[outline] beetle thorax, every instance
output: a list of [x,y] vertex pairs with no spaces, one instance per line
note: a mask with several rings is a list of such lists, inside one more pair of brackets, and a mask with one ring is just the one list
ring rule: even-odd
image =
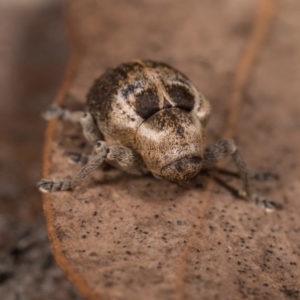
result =
[[166,179],[180,183],[184,183],[197,174],[201,168],[205,142],[205,138],[204,131],[197,117],[193,114],[177,108],[162,109],[145,121],[138,129],[136,139],[138,149],[142,156],[148,168],[154,175],[166,178]]

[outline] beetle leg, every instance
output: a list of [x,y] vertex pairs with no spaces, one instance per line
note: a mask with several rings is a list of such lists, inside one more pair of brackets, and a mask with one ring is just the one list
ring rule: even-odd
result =
[[77,123],[81,120],[80,119],[84,114],[84,112],[82,111],[75,111],[73,112],[60,106],[50,106],[49,108],[45,110],[42,114],[42,117],[46,120],[58,119],[68,121],[75,123]]
[[139,175],[145,174],[149,173],[149,172],[140,154],[136,151],[127,147],[118,145],[113,145],[108,148],[110,149],[109,150],[106,159],[107,162],[120,169],[132,174]]
[[[252,179],[259,181],[268,181],[277,180],[279,179],[279,175],[275,173],[268,171],[260,171],[252,172],[254,171],[247,173],[249,174],[249,178]],[[217,168],[217,167],[213,170],[220,174],[222,174],[234,177],[240,177],[240,174],[237,172],[221,168]]]
[[103,139],[103,137],[97,126],[96,122],[91,114],[86,112],[80,118],[80,120],[79,120],[83,130],[83,134],[86,139],[90,144],[95,145],[96,142],[102,139]]
[[93,151],[95,155],[94,155],[75,177],[74,179],[70,180],[60,180],[44,179],[37,183],[37,187],[38,187],[40,191],[45,193],[50,192],[57,191],[72,190],[79,186],[84,178],[91,172],[97,168],[102,164],[106,157],[108,152],[109,147],[106,143],[102,141],[98,141],[94,147]]
[[59,106],[50,106],[42,115],[45,120],[50,120],[55,118],[66,121],[69,121],[73,123],[80,123],[82,127],[83,133],[84,136],[89,143],[93,145],[98,141],[104,139],[94,119],[90,113],[81,111],[72,111],[63,108]]
[[204,153],[203,168],[208,168],[215,164],[227,156],[232,155],[234,161],[237,167],[243,182],[243,190],[239,191],[240,196],[245,197],[250,196],[249,178],[246,165],[242,156],[239,150],[235,145],[234,141],[230,140],[222,140],[211,146],[207,147]]
[[[143,161],[143,160],[139,153],[129,148],[122,146],[114,145],[108,146],[106,142],[102,141],[98,141],[93,149],[93,155],[86,157],[87,163],[75,177],[74,179],[70,180],[60,180],[44,179],[37,183],[37,186],[41,192],[47,193],[48,192],[72,190],[79,186],[84,178],[91,172],[97,168],[105,161],[129,173],[140,175],[145,174],[149,172]],[[72,152],[72,156],[73,154],[76,161],[78,153]]]

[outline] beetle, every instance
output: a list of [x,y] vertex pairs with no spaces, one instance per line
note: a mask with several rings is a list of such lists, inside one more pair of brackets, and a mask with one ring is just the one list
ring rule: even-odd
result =
[[91,156],[73,153],[69,153],[72,160],[87,163],[72,180],[62,180],[42,179],[37,185],[41,192],[49,192],[71,190],[75,189],[90,172],[98,167],[105,161],[114,166],[129,173],[140,175],[150,173],[159,178],[164,178],[180,185],[186,185],[194,179],[202,169],[209,168],[227,156],[232,156],[244,185],[238,193],[243,197],[250,197],[248,172],[242,156],[233,140],[222,140],[213,145],[206,147],[205,129],[211,114],[211,106],[209,102],[183,73],[164,63],[148,60],[133,60],[108,70],[99,78],[95,81],[87,95],[87,103],[85,112],[78,111],[72,112],[57,106],[49,109],[44,115],[45,119],[57,118],[81,123],[84,136],[93,146],[93,152]]

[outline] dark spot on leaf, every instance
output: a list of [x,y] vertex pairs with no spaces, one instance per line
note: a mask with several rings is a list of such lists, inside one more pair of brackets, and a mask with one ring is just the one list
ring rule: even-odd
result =
[[105,285],[105,287],[112,287],[114,284],[114,282],[106,282]]
[[179,225],[185,225],[185,222],[180,220],[177,220],[177,225],[181,226]]

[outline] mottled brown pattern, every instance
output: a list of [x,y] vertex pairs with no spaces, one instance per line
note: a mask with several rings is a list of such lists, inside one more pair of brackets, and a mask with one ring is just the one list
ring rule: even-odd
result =
[[173,107],[172,106],[172,104],[164,97],[163,107],[164,109],[169,108]]
[[147,119],[153,115],[158,111],[160,110],[159,103],[159,99],[156,88],[154,87],[143,91],[135,96],[136,100],[136,113],[141,117],[146,120]]
[[107,140],[112,140],[135,149],[135,138],[137,130],[142,123],[161,109],[175,107],[188,111],[192,111],[196,114],[204,108],[202,96],[192,84],[185,75],[165,63],[146,60],[136,60],[130,62],[124,63],[105,72],[100,78],[96,80],[89,93],[87,103],[89,110],[97,121],[100,128]]
[[165,85],[166,90],[170,97],[174,102],[175,103],[175,107],[188,111],[192,111],[194,107],[195,101],[195,95],[188,89],[184,86],[179,84],[174,84],[170,85]]
[[[87,104],[91,112],[98,118],[102,120],[108,116],[106,115],[111,109],[111,101],[113,101],[113,97],[116,96],[119,90],[122,86],[126,84],[129,74],[137,72],[140,68],[140,64],[136,62],[132,62],[128,63],[122,64],[115,68],[108,69],[101,77],[97,79],[89,91],[87,98]],[[125,100],[130,90],[134,90],[134,85],[129,85],[127,91],[123,91]]]
[[[166,166],[185,157],[190,157],[194,156],[202,158],[205,145],[205,140],[204,129],[201,125],[200,120],[194,115],[178,108],[162,109],[143,123],[138,130],[136,143],[137,143],[138,150],[142,155],[147,166],[152,173],[169,179],[169,177],[170,173],[166,172],[162,173],[162,169]],[[183,183],[183,178],[188,178],[185,174],[190,173],[187,165],[187,169],[180,174],[176,171],[170,178],[170,180]],[[198,172],[201,169],[201,163],[197,168]]]
[[187,157],[184,157],[173,162],[168,165],[163,167],[161,171],[162,176],[167,178],[171,181],[173,181],[177,182],[179,177],[181,182],[188,182],[198,174],[202,166],[202,157],[198,156],[191,156]]

